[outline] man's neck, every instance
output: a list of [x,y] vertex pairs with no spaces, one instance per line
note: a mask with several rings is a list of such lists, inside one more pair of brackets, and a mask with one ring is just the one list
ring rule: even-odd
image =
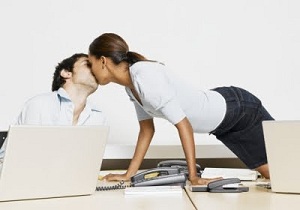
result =
[[71,88],[66,87],[63,89],[65,89],[74,105],[73,118],[73,125],[76,125],[78,122],[79,117],[81,113],[84,109],[86,105],[87,99],[87,98],[91,93],[83,89],[79,90],[76,88],[75,87]]

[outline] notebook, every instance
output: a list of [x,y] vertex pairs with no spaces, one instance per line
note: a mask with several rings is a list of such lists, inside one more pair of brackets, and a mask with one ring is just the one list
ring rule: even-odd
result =
[[47,198],[68,196],[89,195],[95,192],[98,176],[101,166],[109,130],[108,126],[26,126],[14,125],[9,128],[5,153],[0,178],[0,201],[30,199]]
[[273,192],[292,193],[300,193],[300,180],[298,176],[300,173],[299,161],[300,159],[300,121],[263,121],[263,129],[270,174],[271,188]]

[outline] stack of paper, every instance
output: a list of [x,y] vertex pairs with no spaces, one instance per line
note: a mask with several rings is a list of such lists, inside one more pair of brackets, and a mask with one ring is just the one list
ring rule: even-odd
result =
[[253,181],[257,179],[258,177],[258,172],[253,170],[247,169],[228,168],[205,168],[201,176],[203,178],[208,178],[223,177],[224,179],[227,178],[238,178],[242,181]]
[[164,194],[169,195],[182,195],[182,190],[183,190],[181,186],[147,186],[143,187],[130,187],[125,189],[124,191],[125,195],[160,195]]

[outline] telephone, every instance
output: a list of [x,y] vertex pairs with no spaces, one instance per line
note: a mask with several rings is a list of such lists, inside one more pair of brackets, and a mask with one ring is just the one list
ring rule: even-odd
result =
[[[157,167],[165,167],[178,168],[180,172],[180,173],[184,173],[188,178],[189,173],[188,172],[187,162],[184,160],[165,160],[167,161],[162,161],[158,163]],[[198,176],[200,177],[201,175],[201,166],[198,164],[196,164],[196,168]]]
[[202,192],[221,193],[234,193],[247,192],[249,191],[249,187],[244,186],[241,184],[241,180],[237,178],[228,178],[226,179],[217,180],[212,182],[211,182],[207,185],[192,185],[189,187],[190,191],[195,192]]
[[150,169],[142,172],[132,177],[131,178],[131,186],[135,187],[144,186],[149,186],[168,185],[179,185],[184,186],[187,178],[185,174],[181,172],[179,168],[165,167],[158,167],[156,168]]
[[124,181],[119,182],[117,185],[109,186],[102,186],[96,187],[96,191],[113,190],[120,189],[124,189],[127,187],[134,187],[151,186],[172,185],[178,185],[182,187],[185,186],[185,185],[187,178],[185,174],[181,172],[180,172],[179,168],[165,167],[156,167],[158,168],[154,168],[143,171],[131,177],[131,183],[128,185],[124,185]]
[[[131,178],[131,185],[136,187],[139,186],[146,186],[169,185],[178,185],[185,186],[186,181],[188,176],[188,171],[187,162],[183,160],[164,160],[166,161],[162,161],[157,164],[157,168],[150,169],[142,172],[136,175]],[[200,173],[201,168],[199,164],[196,164],[196,166],[197,172],[200,177],[201,173],[201,171]]]
[[[127,187],[134,187],[149,186],[172,185],[178,185],[184,188],[188,175],[188,170],[186,161],[180,160],[165,160],[167,161],[162,161],[158,163],[157,168],[154,168],[143,171],[131,177],[131,182],[129,186],[125,186],[123,181],[118,184],[113,186],[96,187],[96,191],[106,190],[123,189]],[[196,164],[197,171],[199,176],[201,175],[200,170],[201,168],[199,164]]]

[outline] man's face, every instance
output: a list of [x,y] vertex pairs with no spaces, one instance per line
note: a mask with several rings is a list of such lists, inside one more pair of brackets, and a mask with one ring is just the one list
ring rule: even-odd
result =
[[92,73],[88,59],[89,58],[83,57],[81,57],[75,62],[73,70],[72,82],[77,85],[83,85],[81,86],[92,88],[93,92],[97,89],[98,85],[98,84],[93,74]]

